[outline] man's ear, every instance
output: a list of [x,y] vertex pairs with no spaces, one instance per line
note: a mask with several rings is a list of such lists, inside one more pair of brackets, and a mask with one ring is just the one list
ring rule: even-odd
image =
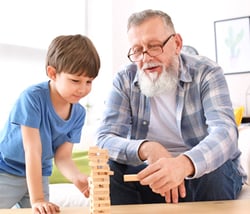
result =
[[175,36],[176,40],[175,39],[176,45],[176,54],[179,55],[181,51],[183,43],[182,45],[182,38],[180,34],[176,34]]
[[55,80],[56,76],[56,69],[55,68],[51,66],[47,66],[47,75],[51,80]]

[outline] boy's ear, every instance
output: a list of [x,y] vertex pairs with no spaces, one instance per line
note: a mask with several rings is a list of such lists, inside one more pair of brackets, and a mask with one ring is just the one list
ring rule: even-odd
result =
[[51,80],[55,80],[56,76],[56,69],[55,68],[51,66],[47,66],[47,75]]

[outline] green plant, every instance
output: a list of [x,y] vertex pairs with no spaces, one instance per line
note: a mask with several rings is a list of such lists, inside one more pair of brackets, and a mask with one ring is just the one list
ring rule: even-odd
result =
[[239,56],[240,52],[240,48],[238,46],[244,35],[244,31],[242,28],[240,32],[236,33],[235,32],[232,27],[229,27],[228,31],[228,35],[226,39],[225,38],[225,43],[228,48],[230,49],[230,54],[231,58],[237,58]]

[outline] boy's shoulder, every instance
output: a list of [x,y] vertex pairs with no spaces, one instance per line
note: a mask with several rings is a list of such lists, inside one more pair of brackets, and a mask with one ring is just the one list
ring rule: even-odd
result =
[[29,86],[21,92],[19,97],[18,100],[21,101],[21,100],[26,101],[30,100],[29,103],[32,99],[32,102],[36,100],[46,100],[48,96],[49,90],[49,85],[48,81],[46,82],[42,82],[35,84]]
[[41,90],[45,90],[49,89],[49,85],[48,81],[44,81],[46,82],[42,82],[34,84],[29,86],[26,90],[32,91]]
[[42,82],[31,85],[26,88],[23,92],[24,94],[28,94],[33,93],[33,94],[37,93],[41,93],[42,91],[46,91],[45,92],[49,90],[49,85],[48,81],[46,82]]

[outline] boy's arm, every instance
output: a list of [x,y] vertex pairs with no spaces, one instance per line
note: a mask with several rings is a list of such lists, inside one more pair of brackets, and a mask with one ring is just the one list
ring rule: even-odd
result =
[[81,173],[72,159],[72,156],[73,144],[68,142],[66,142],[60,146],[57,150],[54,157],[55,163],[57,167],[64,176],[70,181],[86,196],[88,196],[87,192],[88,188],[88,176]]
[[42,177],[42,148],[39,131],[38,129],[25,126],[21,126],[21,130],[22,134],[24,150],[25,154],[26,174],[27,183],[30,197],[30,201],[32,206],[32,213],[40,213],[38,214],[47,213],[56,213],[60,211],[60,209],[57,205],[47,201],[45,201],[43,190]]
[[42,148],[39,131],[38,129],[25,126],[21,126],[24,150],[25,154],[26,174],[27,183],[29,191],[31,204],[41,201],[44,201],[44,198],[42,182]]

